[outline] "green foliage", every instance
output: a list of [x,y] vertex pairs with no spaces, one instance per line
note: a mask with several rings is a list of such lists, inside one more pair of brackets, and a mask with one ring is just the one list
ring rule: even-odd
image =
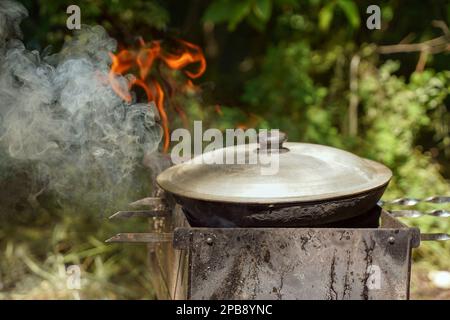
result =
[[[147,37],[149,29],[164,30],[169,22],[169,13],[158,2],[154,1],[126,0],[128,1],[110,0],[93,0],[89,1],[85,1],[79,4],[81,11],[81,23],[89,25],[101,24],[112,36],[124,36],[132,38],[138,36],[142,36]],[[75,3],[69,0],[55,1],[45,1],[23,0],[24,4],[30,12],[37,13],[39,17],[45,17],[44,19],[32,20],[34,13],[29,20],[24,21],[25,36],[37,46],[43,39],[46,43],[53,44],[61,44],[64,40],[66,28],[65,27],[68,15],[65,13],[68,6]],[[29,39],[29,37],[35,37],[37,40]],[[117,28],[117,26],[127,26],[125,27]]]
[[433,112],[443,104],[450,92],[448,88],[449,72],[445,71],[436,74],[431,71],[413,74],[409,82],[392,74],[400,67],[398,63],[389,61],[376,70],[370,65],[364,64],[360,67],[362,72],[360,91],[361,102],[365,109],[364,128],[365,139],[369,145],[367,149],[371,156],[385,163],[394,170],[399,181],[396,184],[401,194],[406,194],[423,197],[430,193],[441,194],[450,191],[448,184],[442,176],[437,165],[433,163],[430,156],[421,152],[416,145],[418,133],[425,127],[432,125]]
[[[269,47],[259,75],[246,84],[243,100],[253,107],[253,111],[262,116],[270,127],[284,128],[290,132],[292,140],[302,140],[307,141],[328,140],[333,133],[330,129],[330,120],[327,113],[319,106],[326,93],[326,88],[316,86],[308,73],[310,62],[309,58],[310,52],[308,45],[302,42],[295,43],[282,43],[275,47]],[[326,130],[321,130],[326,127]]]
[[254,6],[253,13],[254,11],[255,16],[262,20],[262,21],[267,22],[270,18],[272,11],[272,4],[271,0],[256,0]]
[[320,29],[324,31],[328,31],[332,22],[335,11],[336,8],[340,8],[345,15],[351,27],[355,30],[360,24],[360,19],[359,15],[358,8],[355,3],[351,0],[339,0],[335,1],[331,1],[326,4],[322,8],[319,13],[319,25]]
[[227,23],[229,31],[233,31],[245,19],[256,29],[262,31],[265,25],[269,20],[272,14],[274,5],[278,3],[282,3],[285,1],[267,0],[216,0],[209,5],[203,16],[204,21],[215,23]]
[[239,23],[251,12],[252,2],[250,1],[240,1],[220,0],[212,3],[207,10],[204,15],[204,21],[210,21],[214,23],[228,22],[228,28],[233,31]]
[[346,17],[352,28],[356,28],[360,26],[360,21],[358,9],[357,5],[351,0],[338,0],[337,4],[341,9],[344,13]]
[[321,30],[328,30],[332,20],[335,4],[334,2],[330,2],[322,8],[319,14],[319,26]]

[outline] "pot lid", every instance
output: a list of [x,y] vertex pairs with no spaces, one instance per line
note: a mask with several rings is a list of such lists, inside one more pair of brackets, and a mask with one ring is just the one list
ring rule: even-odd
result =
[[[268,140],[269,148],[264,148],[266,144],[256,143],[233,146],[205,153],[181,164],[176,165],[165,170],[157,178],[157,183],[164,190],[176,195],[199,200],[254,204],[267,204],[320,201],[331,199],[351,196],[369,191],[387,185],[393,173],[386,166],[371,160],[361,158],[351,153],[328,146],[305,143],[283,143],[286,137],[281,134],[274,140]],[[235,163],[240,155],[241,163]],[[218,159],[222,159],[224,163],[217,163]],[[234,159],[233,163],[224,159]]]

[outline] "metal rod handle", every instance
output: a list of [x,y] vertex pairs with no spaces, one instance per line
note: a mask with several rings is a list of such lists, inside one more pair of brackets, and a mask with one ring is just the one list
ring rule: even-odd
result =
[[445,233],[422,233],[420,236],[421,241],[446,241],[450,240],[450,235]]
[[450,203],[450,196],[432,196],[422,199],[411,198],[405,197],[392,200],[381,200],[379,201],[379,205],[391,204],[392,205],[410,206],[414,206],[420,203],[432,203],[437,204]]
[[443,218],[450,217],[450,211],[446,210],[436,209],[438,210],[433,210],[426,212],[424,212],[416,210],[395,210],[389,211],[392,216],[397,217],[418,218],[416,217],[429,216],[439,217]]
[[109,219],[115,219],[119,218],[120,219],[124,219],[138,217],[148,218],[157,217],[167,216],[168,212],[164,210],[163,211],[157,210],[151,211],[145,210],[141,210],[143,211],[119,211],[110,216]]
[[153,243],[155,244],[163,242],[171,242],[173,239],[173,233],[120,233],[106,240],[105,242],[110,243],[120,242],[121,243]]

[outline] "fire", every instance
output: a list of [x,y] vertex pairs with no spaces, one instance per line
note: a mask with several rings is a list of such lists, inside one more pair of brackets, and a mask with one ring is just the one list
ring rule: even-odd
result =
[[[126,101],[131,102],[132,98],[129,92],[132,87],[137,86],[144,90],[148,102],[154,101],[158,109],[161,119],[164,136],[164,142],[163,149],[165,153],[169,147],[169,124],[165,106],[166,93],[163,86],[151,72],[157,61],[160,61],[170,69],[175,70],[182,70],[186,77],[186,82],[183,86],[188,90],[192,90],[196,88],[191,79],[197,79],[206,71],[206,61],[200,47],[186,41],[178,40],[179,46],[179,50],[175,52],[168,52],[163,49],[160,41],[152,41],[147,43],[141,38],[139,50],[130,50],[124,49],[115,54],[111,53],[112,63],[109,75],[109,81],[116,94]],[[137,71],[135,76],[128,79],[126,84],[120,83],[116,75],[124,75],[131,71]],[[186,118],[185,113],[181,110],[177,109],[184,122],[186,122]],[[195,65],[187,71],[185,68],[190,65]]]

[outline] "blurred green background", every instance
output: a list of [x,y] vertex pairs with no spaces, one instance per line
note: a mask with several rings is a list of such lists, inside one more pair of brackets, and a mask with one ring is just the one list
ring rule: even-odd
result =
[[[450,76],[449,35],[450,5],[448,1],[402,1],[304,0],[240,0],[186,1],[93,0],[80,2],[82,24],[102,25],[121,47],[135,46],[138,38],[168,41],[178,37],[203,47],[208,66],[206,73],[194,82],[201,90],[195,94],[174,96],[165,104],[182,105],[190,121],[202,119],[205,127],[232,128],[238,126],[261,128],[279,128],[288,133],[289,140],[332,145],[384,163],[394,171],[394,177],[384,197],[390,199],[404,196],[421,198],[433,195],[450,195],[450,121]],[[145,167],[137,168],[133,179],[118,188],[122,195],[113,202],[92,204],[81,201],[95,186],[75,188],[73,201],[60,199],[50,191],[44,190],[40,193],[39,183],[18,167],[15,172],[2,172],[0,198],[1,217],[0,234],[0,299],[113,298],[155,298],[149,274],[146,270],[146,250],[144,246],[107,245],[102,241],[120,230],[146,231],[147,224],[130,221],[118,226],[104,219],[108,214],[125,208],[128,202],[151,193],[150,173]],[[57,52],[71,33],[66,27],[66,9],[73,1],[23,1],[31,16],[22,24],[26,47],[41,51],[50,44]],[[412,298],[450,298],[450,290],[435,287],[428,276],[431,270],[450,270],[450,243],[424,243],[414,254]],[[450,218],[425,217],[406,220],[407,224],[420,227],[423,232],[450,232]],[[82,285],[80,290],[67,290],[65,267],[72,264],[81,266]],[[371,3],[381,6],[381,30],[368,30],[366,9]],[[440,45],[407,52],[411,46],[385,47],[389,45],[423,43],[433,39]],[[174,111],[169,114],[171,130],[183,125]],[[431,207],[450,209],[449,204]],[[421,210],[432,209],[422,205]]]

